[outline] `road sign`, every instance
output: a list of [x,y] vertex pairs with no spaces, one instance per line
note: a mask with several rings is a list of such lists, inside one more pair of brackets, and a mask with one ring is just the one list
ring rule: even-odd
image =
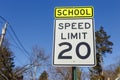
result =
[[94,16],[93,11],[93,7],[91,6],[77,6],[73,7],[56,7],[54,13],[55,14],[55,18],[92,18]]
[[53,58],[53,65],[60,66],[94,66],[95,64],[95,45],[94,30],[93,19],[91,18],[87,19],[83,18],[85,19],[57,19],[55,20],[54,37]]

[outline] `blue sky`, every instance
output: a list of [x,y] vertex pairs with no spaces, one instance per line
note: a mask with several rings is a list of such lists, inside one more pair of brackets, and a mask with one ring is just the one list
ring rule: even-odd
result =
[[[98,30],[100,26],[103,26],[106,32],[110,35],[111,35],[111,39],[110,39],[114,44],[113,49],[113,53],[111,54],[106,55],[104,64],[107,65],[111,64],[116,62],[120,56],[119,54],[120,36],[119,38],[120,30],[119,32],[120,26],[120,4],[119,6],[120,1],[118,0],[76,0],[34,0],[0,0],[0,16],[3,16],[12,26],[18,37],[23,45],[24,45],[25,49],[31,53],[31,50],[34,45],[37,45],[44,49],[46,53],[52,56],[52,47],[53,37],[54,19],[54,9],[55,7],[64,6],[93,6],[94,8],[94,14],[95,30]],[[16,57],[15,58],[15,62],[16,66],[21,66],[27,63],[28,63],[27,59],[23,52],[21,52],[18,48],[12,47],[12,51],[13,51]],[[8,32],[7,33],[6,37],[9,39],[10,43],[14,44],[15,46],[15,43],[11,38]],[[0,27],[1,30],[3,24],[1,22]],[[8,26],[8,31],[12,32],[11,31],[10,28]],[[4,22],[1,19],[0,20],[0,21]]]

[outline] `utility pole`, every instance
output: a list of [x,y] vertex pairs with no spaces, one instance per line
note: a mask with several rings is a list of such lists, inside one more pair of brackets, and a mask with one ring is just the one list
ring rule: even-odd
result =
[[2,29],[2,34],[0,40],[0,47],[2,47],[2,44],[4,39],[5,33],[6,35],[7,25],[8,24],[7,21],[4,25],[4,27]]

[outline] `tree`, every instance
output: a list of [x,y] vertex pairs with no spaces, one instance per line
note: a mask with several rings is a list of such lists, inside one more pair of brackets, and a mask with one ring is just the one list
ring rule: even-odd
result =
[[41,75],[39,79],[40,80],[48,80],[48,74],[45,70]]
[[4,80],[8,79],[10,80],[14,80],[13,77],[14,79],[13,71],[14,65],[14,61],[13,63],[14,58],[13,54],[9,47],[9,42],[6,40],[5,40],[2,47],[0,47],[0,79]]
[[103,70],[104,75],[106,80],[108,79],[112,80],[116,80],[115,79],[117,76],[117,74],[115,70],[116,70],[117,66],[114,64],[112,64],[108,66],[107,67],[105,70]]
[[35,46],[32,48],[32,52],[30,60],[30,68],[26,71],[27,73],[28,76],[29,74],[29,80],[36,80],[37,78],[36,77],[37,73],[39,73],[40,68],[43,66],[44,67],[48,65],[48,63],[47,63],[49,59],[49,56],[45,54],[45,51],[37,46]]
[[120,77],[120,64],[115,70],[117,77]]
[[[50,71],[50,79],[53,80],[72,80],[72,67],[51,67],[49,71]],[[82,73],[80,69],[78,68],[76,68],[77,78],[77,80],[81,80],[81,75]]]
[[61,79],[66,80],[71,80],[71,71],[72,71],[71,67],[58,67],[56,68],[57,74],[58,72],[60,77],[61,75]]
[[14,68],[13,72],[15,79],[19,80],[23,80],[23,69],[26,69],[24,67],[20,68],[22,67],[17,67],[15,68]]
[[23,80],[23,78],[22,74],[18,75],[15,73],[17,70],[15,70],[14,66],[15,68],[14,61],[14,57],[13,53],[10,48],[10,44],[8,40],[6,39],[4,39],[4,41],[1,47],[0,48],[0,80]]
[[72,76],[71,78],[72,73],[71,75],[72,69],[71,67],[52,67],[51,65],[49,72],[50,76],[49,74],[50,80],[71,80]]
[[107,53],[112,53],[112,49],[113,43],[109,40],[110,36],[108,35],[107,34],[104,30],[104,28],[102,27],[100,27],[100,30],[95,32],[96,40],[96,66],[92,68],[90,68],[91,75],[91,79],[91,80],[95,80],[96,79],[92,79],[92,78],[97,77],[98,79],[99,76],[103,77],[102,74],[102,70],[103,56]]
[[78,68],[76,68],[77,74],[77,80],[81,80],[82,71]]

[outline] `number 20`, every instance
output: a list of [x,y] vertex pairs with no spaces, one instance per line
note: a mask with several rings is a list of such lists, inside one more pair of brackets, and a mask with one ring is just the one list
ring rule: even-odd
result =
[[[81,59],[85,59],[89,57],[90,55],[91,50],[89,44],[85,42],[81,42],[77,44],[76,49],[76,53],[77,57]],[[61,51],[58,56],[58,59],[72,59],[72,56],[63,56],[63,54],[64,54],[72,49],[72,45],[70,43],[66,42],[63,42],[58,45],[61,46],[67,45],[68,47],[68,48]],[[81,55],[79,51],[79,50],[82,45],[86,46],[87,50],[87,54],[84,56]]]

